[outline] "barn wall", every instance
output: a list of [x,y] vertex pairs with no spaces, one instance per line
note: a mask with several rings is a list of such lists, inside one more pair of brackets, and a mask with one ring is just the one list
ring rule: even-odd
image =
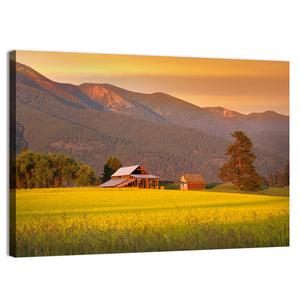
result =
[[180,185],[180,190],[187,190],[187,183],[185,183],[181,182]]
[[205,189],[205,183],[188,183],[188,188],[189,190],[200,189]]

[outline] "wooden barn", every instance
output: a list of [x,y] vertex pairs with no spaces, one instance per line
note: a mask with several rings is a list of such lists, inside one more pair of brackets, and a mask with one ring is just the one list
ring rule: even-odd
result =
[[181,178],[180,179],[180,190],[201,190],[205,189],[205,181],[202,175],[200,174],[182,174]]
[[138,165],[133,166],[125,167],[120,168],[112,175],[110,180],[100,185],[99,187],[110,187],[110,188],[114,187],[118,188],[122,187],[143,188],[149,189],[152,188],[159,188],[159,177],[153,175],[148,173],[142,166]]

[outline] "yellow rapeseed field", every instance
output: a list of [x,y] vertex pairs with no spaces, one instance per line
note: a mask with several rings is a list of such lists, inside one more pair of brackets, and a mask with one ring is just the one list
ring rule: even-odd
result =
[[52,189],[17,190],[16,195],[16,221],[15,246],[16,256],[61,255],[124,252],[157,251],[250,247],[285,246],[289,245],[289,198],[287,197],[225,193],[217,193],[201,191],[115,189],[83,188],[61,188]]

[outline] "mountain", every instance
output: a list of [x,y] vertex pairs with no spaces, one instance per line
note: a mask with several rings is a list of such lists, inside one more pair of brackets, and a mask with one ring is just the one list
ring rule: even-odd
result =
[[[37,89],[41,91],[47,92],[51,95],[55,96],[60,102],[71,107],[84,108],[91,106],[96,105],[97,110],[104,111],[105,108],[96,103],[84,95],[76,86],[67,84],[65,85],[49,80],[49,79],[27,66],[16,62],[16,67],[17,83],[23,84],[23,85]],[[76,94],[76,92],[81,93],[82,98],[79,98]]]
[[[195,106],[184,101],[162,93],[144,94],[131,92],[106,84],[83,84],[78,86],[70,84],[51,81],[28,66],[17,63],[13,67],[16,71],[16,79],[11,86],[16,88],[17,152],[24,146],[31,150],[46,153],[50,152],[66,154],[92,167],[100,176],[106,159],[111,155],[119,157],[124,165],[141,164],[150,172],[159,176],[161,180],[179,180],[181,173],[202,173],[207,181],[217,181],[217,171],[226,159],[224,154],[230,141],[222,135],[222,130],[218,130],[218,134],[212,134],[213,128],[217,129],[223,126],[232,127],[231,118],[221,117],[218,112]],[[259,173],[265,176],[277,169],[283,170],[288,158],[267,151],[257,146],[254,151],[257,155],[256,167]],[[244,119],[243,115],[236,118],[235,126],[240,122],[239,118]],[[202,126],[203,131],[197,128],[197,120]],[[261,139],[264,140],[264,131],[260,130]],[[256,116],[250,116],[256,121]],[[190,117],[193,122],[188,122]],[[262,117],[263,123],[266,118]],[[186,114],[184,118],[182,111]]]
[[231,110],[226,109],[222,107],[205,107],[204,109],[211,112],[216,114],[222,117],[227,118],[236,119],[245,117],[246,116],[242,114]]
[[[79,87],[87,94],[94,99],[91,90],[103,88],[113,92],[124,100],[133,105],[129,112],[125,109],[116,109],[115,111],[123,114],[156,121],[159,116],[160,121],[187,127],[193,128],[224,138],[228,139],[235,130],[243,130],[252,139],[253,143],[262,149],[266,150],[282,157],[288,157],[289,153],[289,117],[274,112],[254,113],[247,115],[236,112],[220,107],[208,107],[202,108],[167,94],[161,93],[146,94],[133,92],[107,84],[84,84]],[[136,110],[136,107],[142,107],[147,114],[146,118]],[[96,98],[102,105],[106,106],[105,101],[101,100],[101,96]]]
[[164,118],[152,111],[139,104],[132,101],[128,100],[116,93],[111,89],[101,85],[95,84],[90,84],[86,83],[79,86],[80,90],[93,100],[107,108],[111,111],[116,113],[120,113],[126,115],[138,118],[160,122],[168,122]]

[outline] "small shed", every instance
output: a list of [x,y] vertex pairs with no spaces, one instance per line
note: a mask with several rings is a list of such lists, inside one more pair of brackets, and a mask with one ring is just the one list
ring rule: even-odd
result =
[[180,179],[180,190],[204,190],[205,188],[205,180],[201,174],[182,174],[181,178]]

